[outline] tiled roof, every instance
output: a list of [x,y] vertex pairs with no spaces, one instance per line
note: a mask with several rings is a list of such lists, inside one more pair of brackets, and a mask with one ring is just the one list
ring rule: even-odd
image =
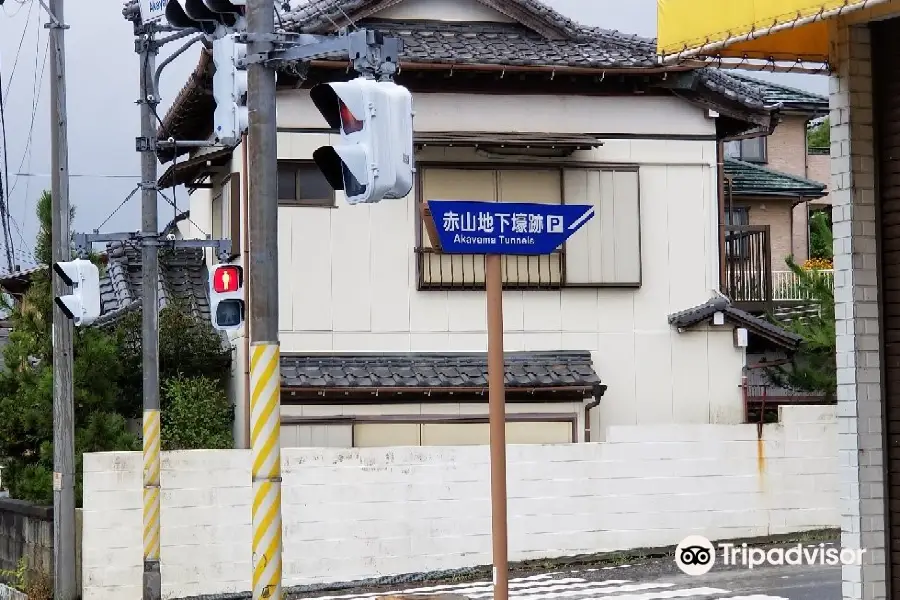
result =
[[668,320],[671,326],[681,329],[688,329],[703,323],[708,323],[718,311],[723,313],[727,321],[736,326],[746,328],[751,335],[756,335],[772,342],[788,350],[793,351],[797,349],[803,341],[801,337],[785,329],[766,320],[736,308],[725,298],[717,297],[701,305],[669,315]]
[[409,63],[465,63],[513,66],[543,66],[609,68],[645,68],[657,66],[653,41],[637,36],[599,29],[587,30],[570,39],[549,39],[523,25],[510,23],[454,23],[435,21],[408,22],[364,21],[365,26],[403,39],[405,45],[400,60]]
[[725,176],[732,178],[733,194],[737,196],[780,196],[788,198],[819,198],[827,195],[826,184],[820,183],[797,176],[780,172],[758,165],[726,157],[724,165]]
[[[202,250],[190,248],[167,249],[161,248],[159,254],[160,271],[159,282],[159,303],[161,309],[176,301],[198,319],[210,320],[208,293],[208,275]],[[100,282],[101,296],[101,317],[95,324],[101,326],[114,322],[124,313],[140,308],[142,295],[142,265],[140,249],[114,241],[107,246],[109,261]]]
[[[655,40],[612,30],[580,25],[537,0],[478,0],[513,19],[515,23],[465,23],[430,20],[400,22],[371,20],[372,15],[395,2],[388,0],[311,0],[303,2],[292,2],[292,8],[279,16],[275,28],[283,31],[327,34],[347,24],[346,14],[356,23],[403,39],[406,45],[400,57],[405,64],[507,66],[554,69],[558,68],[599,70],[636,70],[640,72],[679,71],[684,67],[664,67],[657,62]],[[213,102],[210,92],[212,67],[208,54],[204,53],[200,63],[166,115],[157,137],[177,136],[185,126],[195,135],[207,135],[211,130]],[[766,101],[757,88],[710,69],[701,69],[697,81],[701,88],[725,95],[740,105],[756,110],[765,109]],[[138,0],[128,0],[122,12],[128,20],[139,19]],[[170,152],[160,153],[160,161],[168,162],[174,155]]]
[[784,108],[808,111],[819,114],[826,114],[829,109],[829,100],[827,96],[817,94],[791,87],[755,78],[736,70],[718,70],[724,77],[732,80],[736,83],[754,90],[756,94],[763,97],[767,104],[773,105],[782,104]]
[[[282,354],[281,369],[284,388],[315,390],[330,388],[355,389],[424,389],[445,388],[481,390],[487,387],[487,361],[484,353],[464,354],[379,353],[375,354],[356,354],[316,355]],[[511,389],[570,388],[589,388],[601,382],[593,368],[590,352],[561,352],[509,352],[505,354],[506,386]]]

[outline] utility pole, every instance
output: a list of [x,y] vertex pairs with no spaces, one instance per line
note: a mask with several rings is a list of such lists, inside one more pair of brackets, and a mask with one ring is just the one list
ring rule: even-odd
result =
[[505,373],[502,291],[503,284],[501,254],[487,254],[485,258],[486,301],[488,338],[487,367],[488,365],[491,491],[493,586],[493,600],[508,600],[508,557],[506,439]]
[[[251,444],[253,497],[252,512],[252,600],[282,600],[282,540],[280,418],[280,355],[278,337],[279,302],[278,291],[277,163],[276,120],[276,77],[274,67],[260,62],[248,64],[248,137],[249,196],[248,200],[249,236],[248,294],[251,359]],[[246,10],[249,56],[269,54],[273,47],[270,41],[274,33],[275,14],[273,0],[247,0]]]
[[[77,597],[75,563],[74,429],[73,350],[73,323],[54,302],[53,311],[53,453],[54,466],[53,485],[54,507],[54,597],[58,600],[73,600]],[[48,12],[50,21],[46,26],[49,30],[51,70],[50,92],[51,98],[51,161],[52,173],[51,190],[52,204],[51,251],[53,263],[69,261],[71,257],[71,234],[69,192],[66,91],[66,78],[63,0],[50,0]],[[53,276],[51,268],[52,285],[54,298],[70,293],[59,275]]]
[[142,222],[142,340],[143,398],[143,600],[160,600],[161,594],[160,551],[160,461],[161,431],[159,389],[159,311],[158,292],[159,270],[157,241],[158,237],[157,173],[155,111],[159,100],[156,96],[154,76],[158,47],[154,37],[154,23],[144,24],[137,46],[140,62],[140,99],[141,137],[137,147],[141,156]]

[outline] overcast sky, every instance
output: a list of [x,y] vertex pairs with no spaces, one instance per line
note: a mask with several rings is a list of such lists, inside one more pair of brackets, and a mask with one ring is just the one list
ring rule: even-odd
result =
[[[110,218],[139,181],[139,156],[134,150],[134,140],[139,131],[139,113],[136,105],[138,61],[133,51],[132,26],[121,17],[121,0],[82,0],[67,3],[66,21],[70,26],[66,33],[69,133],[70,200],[77,208],[75,231],[137,231],[140,227],[140,201],[138,193]],[[50,188],[49,82],[49,69],[46,65],[47,31],[42,26],[48,19],[36,0],[6,0],[0,10],[0,81],[4,97],[13,239],[21,266],[31,265],[36,224],[35,203],[42,191]],[[547,4],[583,23],[653,37],[656,29],[656,0],[544,0]],[[163,115],[197,61],[197,49],[185,53],[164,71],[161,83],[162,105],[159,112]],[[764,78],[824,94],[828,88],[826,76],[758,74]],[[160,226],[173,218],[176,209],[160,199]],[[187,208],[188,198],[183,190],[174,198],[180,209]]]

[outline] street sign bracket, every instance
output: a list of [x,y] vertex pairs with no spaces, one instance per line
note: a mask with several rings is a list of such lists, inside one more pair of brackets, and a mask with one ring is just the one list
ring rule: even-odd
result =
[[395,37],[386,37],[374,30],[361,29],[353,32],[336,36],[329,36],[309,34],[261,34],[239,33],[235,34],[235,41],[239,43],[272,43],[277,47],[268,52],[248,54],[245,59],[237,61],[237,67],[244,68],[250,64],[262,63],[268,65],[274,65],[298,61],[333,58],[346,56],[350,58],[354,68],[357,72],[367,76],[392,77],[399,69],[399,56],[403,49],[403,39]]

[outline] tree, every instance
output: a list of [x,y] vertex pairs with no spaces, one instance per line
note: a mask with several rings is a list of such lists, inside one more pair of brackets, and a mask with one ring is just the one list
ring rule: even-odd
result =
[[833,235],[831,226],[829,216],[825,211],[816,211],[809,217],[809,232],[810,258],[815,258],[827,260],[833,260]]
[[[53,448],[52,443],[52,296],[49,268],[34,272],[30,288],[15,306],[7,306],[13,326],[4,354],[6,372],[0,372],[0,456],[5,467],[4,480],[12,497],[42,504],[52,503]],[[199,320],[175,304],[160,312],[160,365],[162,390],[163,432],[174,440],[164,442],[166,449],[230,448],[233,410],[224,391],[231,360],[231,351],[207,321]],[[141,319],[139,311],[126,316],[114,329],[74,328],[74,378],[76,477],[76,502],[81,505],[82,453],[141,449],[138,437],[128,431],[128,419],[141,417],[142,390]],[[38,202],[39,228],[35,256],[46,266],[51,262],[51,201],[46,192]]]
[[819,393],[825,396],[826,401],[834,401],[836,397],[837,382],[836,371],[836,331],[834,297],[832,279],[820,271],[803,269],[794,262],[792,258],[788,258],[786,262],[791,271],[797,276],[801,290],[817,310],[815,314],[796,318],[787,323],[777,323],[802,338],[801,346],[788,365],[767,368],[768,379],[773,385],[800,392]]
[[[17,305],[11,308],[12,331],[4,355],[6,370],[0,374],[0,456],[4,457],[4,479],[13,497],[45,504],[52,502],[53,449],[52,445],[53,383],[52,358],[52,297],[49,268],[33,273],[31,286]],[[84,452],[135,449],[139,447],[137,438],[127,432],[125,419],[114,412],[119,390],[117,383],[122,374],[115,337],[97,329],[75,328],[73,340],[75,448],[77,458]],[[36,241],[36,258],[49,264],[51,241],[51,204],[49,194],[44,193],[38,201],[39,232]],[[80,504],[80,484],[76,489],[76,501]],[[81,460],[76,465],[80,480]]]
[[233,446],[232,424],[234,415],[233,407],[221,387],[220,382],[204,376],[194,377],[177,375],[166,380],[163,386],[163,399],[166,405],[161,416],[161,433],[163,450],[177,450],[197,448],[218,449],[227,449]]
[[[183,375],[206,378],[215,384],[219,390],[224,390],[226,385],[225,379],[230,371],[232,349],[226,346],[222,339],[209,322],[203,322],[194,317],[180,304],[174,303],[160,310],[159,359],[161,388],[165,388],[168,380]],[[134,312],[123,318],[116,331],[120,353],[120,361],[123,366],[123,376],[120,382],[122,394],[118,409],[126,418],[139,418],[142,410],[141,399],[143,395],[142,362],[142,320],[140,312]],[[163,393],[161,407],[165,413],[167,397]]]
[[826,117],[819,123],[808,128],[807,133],[807,146],[813,148],[826,148],[830,147],[830,119]]

